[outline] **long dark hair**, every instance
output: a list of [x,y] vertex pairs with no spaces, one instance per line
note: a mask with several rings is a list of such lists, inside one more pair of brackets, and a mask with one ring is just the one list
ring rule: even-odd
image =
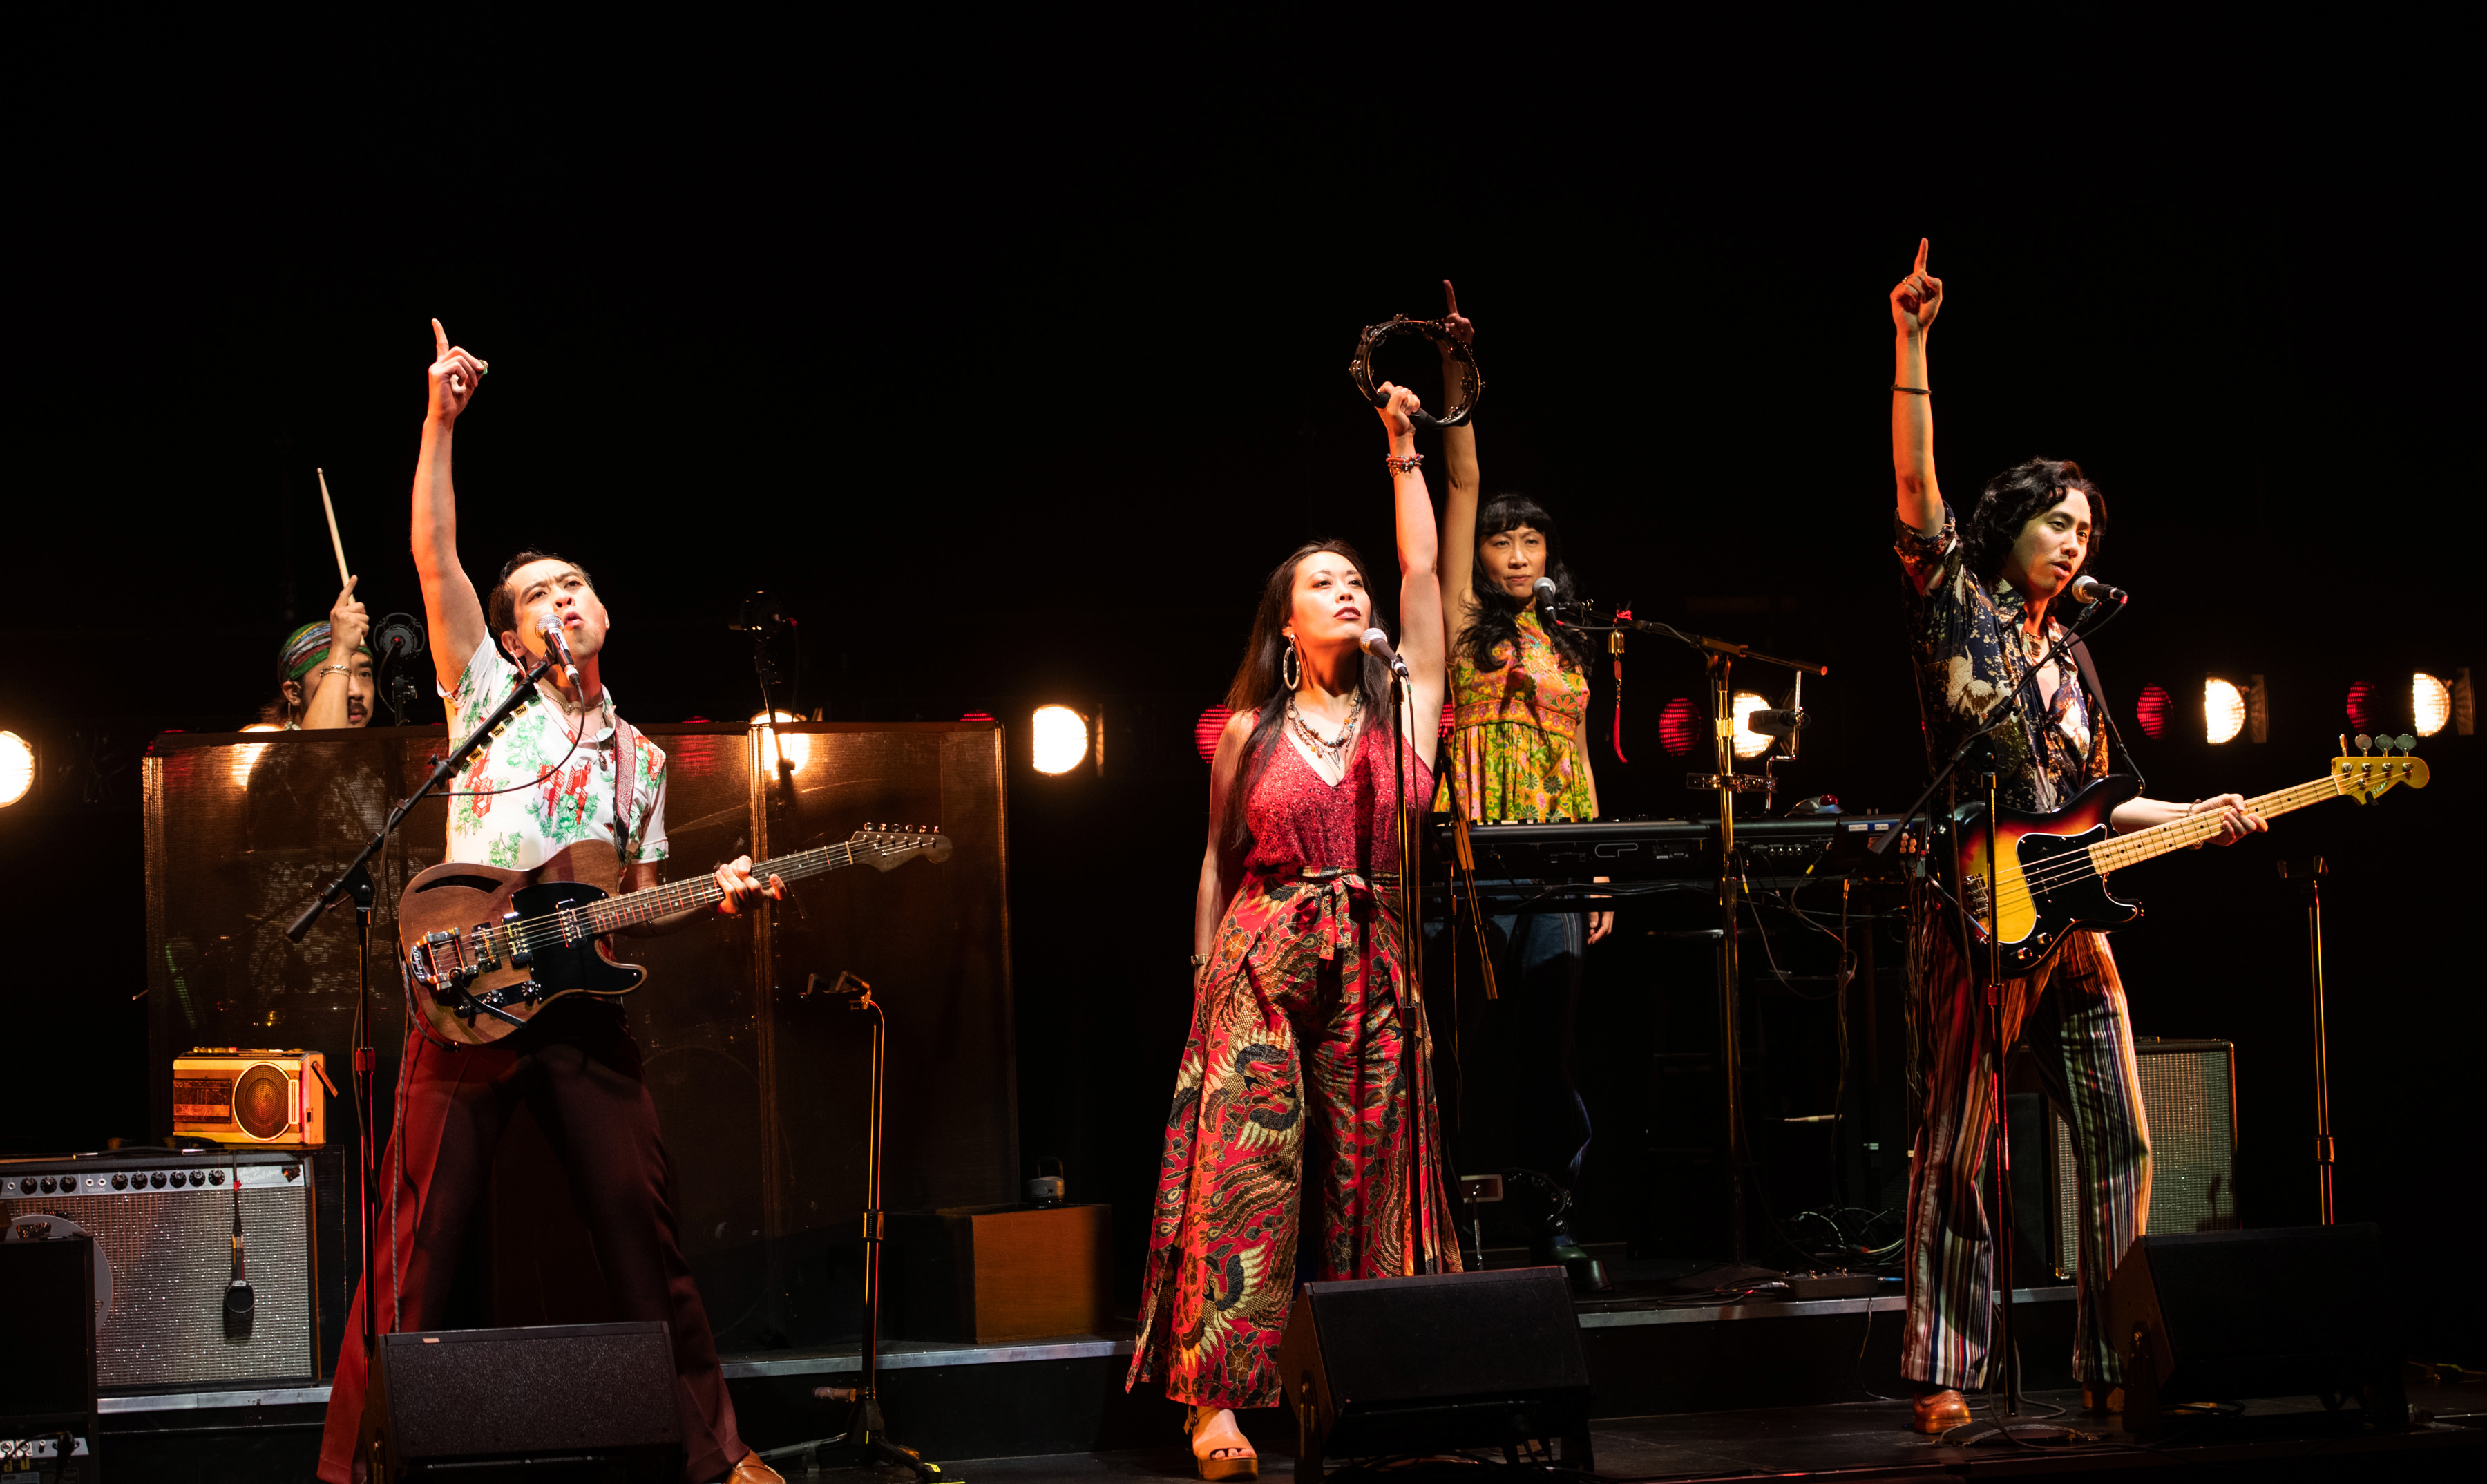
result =
[[[1476,550],[1472,550],[1471,596],[1461,651],[1475,670],[1490,671],[1501,668],[1495,652],[1499,645],[1510,644],[1516,657],[1519,646],[1518,616],[1528,604],[1508,595]],[[1478,515],[1474,537],[1478,549],[1488,538],[1523,526],[1534,528],[1544,539],[1546,549],[1545,575],[1554,583],[1557,601],[1572,602],[1579,597],[1573,575],[1561,557],[1560,536],[1552,517],[1541,505],[1525,495],[1506,493],[1488,501]],[[1540,619],[1559,652],[1576,667],[1585,668],[1591,656],[1587,641],[1579,633],[1546,623]]]
[[[1244,803],[1282,736],[1284,709],[1293,692],[1284,683],[1282,658],[1290,643],[1283,630],[1291,618],[1295,579],[1300,563],[1314,553],[1330,552],[1344,557],[1361,575],[1370,571],[1358,552],[1344,541],[1327,540],[1305,544],[1278,564],[1268,576],[1241,663],[1230,686],[1226,703],[1233,714],[1253,715],[1253,730],[1246,742],[1220,819],[1219,838],[1226,850],[1239,855],[1250,846]],[[1361,657],[1359,690],[1366,723],[1388,724],[1388,670],[1370,655]],[[1372,623],[1387,628],[1377,610]]]
[[2031,458],[1989,479],[1960,534],[1967,568],[1990,586],[1998,576],[2026,523],[2075,490],[2084,494],[2090,507],[2091,531],[2077,576],[2093,569],[2108,519],[2103,494],[2074,462]]

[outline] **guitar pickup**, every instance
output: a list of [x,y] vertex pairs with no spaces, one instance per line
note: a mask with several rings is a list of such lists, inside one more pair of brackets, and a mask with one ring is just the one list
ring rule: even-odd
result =
[[475,972],[496,971],[501,966],[499,956],[492,945],[492,936],[489,929],[480,926],[473,930],[468,946],[469,960],[475,966]]
[[515,930],[519,917],[516,910],[505,913],[502,922],[511,949],[508,958],[509,966],[517,968],[530,967],[534,961],[533,954],[517,936]]

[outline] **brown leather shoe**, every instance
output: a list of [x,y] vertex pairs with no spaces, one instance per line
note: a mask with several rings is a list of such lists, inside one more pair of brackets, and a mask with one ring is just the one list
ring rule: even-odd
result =
[[783,1475],[760,1459],[756,1453],[747,1453],[734,1468],[726,1477],[724,1484],[786,1484]]
[[1969,1406],[1956,1388],[1916,1395],[1913,1403],[1913,1429],[1919,1434],[1937,1436],[1970,1422],[1972,1418]]
[[2083,1385],[2082,1391],[2084,1412],[2093,1414],[2119,1414],[2125,1410],[2125,1390],[2121,1386],[2106,1385]]

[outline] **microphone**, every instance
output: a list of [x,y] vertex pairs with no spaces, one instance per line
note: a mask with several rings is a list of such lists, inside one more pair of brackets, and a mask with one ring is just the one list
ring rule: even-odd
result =
[[538,622],[538,630],[545,638],[548,648],[558,655],[563,668],[573,689],[579,688],[579,677],[567,646],[562,624],[557,617],[547,615]]
[[232,1238],[231,1280],[223,1296],[221,1308],[223,1331],[229,1340],[245,1341],[251,1337],[255,1317],[255,1294],[244,1274],[244,1240],[241,1206],[241,1183],[237,1153],[233,1158],[234,1220]]
[[1807,722],[1806,711],[1799,707],[1755,710],[1746,714],[1744,722],[1746,729],[1756,734],[1777,738],[1790,738]]
[[1410,678],[1409,666],[1396,653],[1387,636],[1382,629],[1376,627],[1365,630],[1359,644],[1365,653],[1383,661],[1395,673],[1403,679]]
[[1556,603],[1556,588],[1551,578],[1541,576],[1533,585],[1533,594],[1540,611],[1550,614]]
[[2071,596],[2077,603],[2087,605],[2103,599],[2121,605],[2129,602],[2130,595],[2124,590],[2105,583],[2092,576],[2082,575],[2076,580],[2071,589]]

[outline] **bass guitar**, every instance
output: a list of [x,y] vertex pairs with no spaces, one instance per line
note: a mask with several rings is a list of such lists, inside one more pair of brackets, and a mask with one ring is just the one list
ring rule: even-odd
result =
[[[2108,825],[2113,809],[2135,794],[2133,778],[2110,775],[2092,784],[2066,806],[2046,815],[2002,808],[1995,834],[1995,882],[1988,882],[1988,835],[1982,803],[1962,809],[1956,835],[1958,879],[1982,933],[1998,937],[2005,977],[2026,976],[2048,962],[2076,930],[2120,927],[2142,916],[2140,906],[2117,899],[2106,889],[2108,873],[2215,839],[2223,827],[2219,814],[2194,815],[2119,836]],[[2381,755],[2334,758],[2326,776],[2245,801],[2246,812],[2268,818],[2334,798],[2348,797],[2363,804],[2399,784],[2424,789],[2430,778],[2428,764],[2405,753],[2394,758],[2388,747]]]
[[[402,893],[398,916],[402,961],[410,992],[435,1034],[454,1043],[483,1046],[521,1028],[545,1003],[571,994],[616,995],[635,991],[649,978],[645,967],[612,959],[602,938],[615,931],[719,903],[725,894],[712,874],[617,896],[620,858],[609,843],[590,840],[569,846],[531,873],[466,862],[446,862],[418,874]],[[948,859],[953,842],[935,829],[865,828],[842,843],[755,864],[751,874],[763,883],[773,875],[789,882],[859,864],[886,871],[919,854],[936,862]]]

